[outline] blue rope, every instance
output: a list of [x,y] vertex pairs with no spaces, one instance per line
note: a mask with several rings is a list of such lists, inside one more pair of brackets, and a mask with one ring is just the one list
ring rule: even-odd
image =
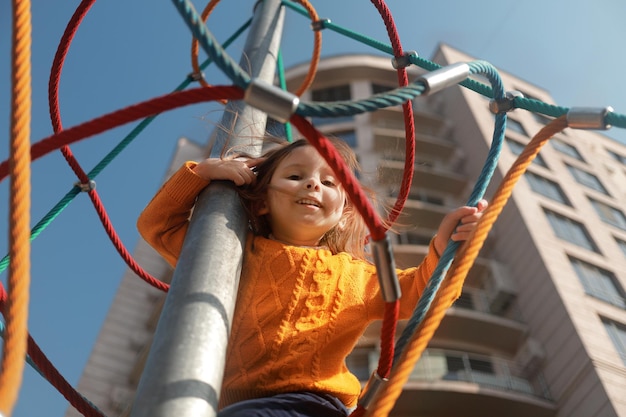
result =
[[[447,245],[419,301],[396,344],[394,356],[394,364],[399,360],[400,355],[423,320],[432,303],[439,288],[454,258],[456,251],[461,243],[450,240]],[[502,147],[506,125],[506,113],[498,113],[496,117],[492,143],[484,165],[466,205],[475,206],[483,196],[496,168]],[[496,99],[502,99],[505,94],[501,79],[493,66],[483,61],[470,62],[471,73],[484,75],[490,82]]]
[[192,4],[187,0],[172,0],[194,36],[207,54],[215,63],[231,80],[237,86],[245,90],[250,82],[250,77],[225,51],[213,36],[204,23]]

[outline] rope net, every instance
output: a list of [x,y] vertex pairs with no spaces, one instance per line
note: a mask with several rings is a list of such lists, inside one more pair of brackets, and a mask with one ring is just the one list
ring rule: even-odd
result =
[[[469,62],[464,67],[444,68],[403,49],[391,12],[383,0],[372,0],[386,28],[390,45],[367,37],[319,17],[313,5],[306,0],[294,2],[283,0],[284,7],[309,19],[313,30],[314,43],[307,75],[294,93],[287,92],[289,98],[298,98],[313,85],[322,49],[322,30],[330,30],[356,40],[391,56],[397,72],[398,88],[360,100],[332,102],[304,102],[296,100],[286,125],[293,124],[321,154],[338,175],[349,196],[368,225],[372,242],[384,242],[389,225],[397,220],[409,195],[414,174],[415,130],[412,102],[421,96],[458,84],[492,100],[496,113],[492,146],[467,204],[474,205],[483,197],[498,162],[506,124],[506,112],[518,108],[556,118],[533,138],[506,175],[472,237],[460,251],[458,243],[450,242],[402,335],[395,341],[395,333],[398,316],[398,300],[388,302],[381,334],[381,354],[376,376],[389,381],[372,395],[373,400],[356,408],[354,415],[388,415],[410,373],[443,318],[447,307],[458,297],[466,276],[489,232],[512,192],[513,187],[543,146],[555,134],[569,126],[566,118],[570,109],[506,93],[496,69],[485,61]],[[11,414],[18,394],[25,357],[78,411],[87,416],[103,416],[102,412],[73,388],[52,365],[27,331],[30,240],[35,239],[82,190],[87,193],[109,238],[123,260],[146,283],[165,292],[170,287],[149,274],[132,257],[117,234],[92,183],[95,177],[161,113],[187,105],[212,101],[242,100],[254,80],[225,52],[225,48],[249,27],[250,19],[222,44],[216,41],[205,23],[220,1],[211,0],[200,16],[187,0],[172,0],[193,36],[191,51],[192,73],[172,92],[112,112],[68,128],[63,127],[58,97],[63,64],[77,30],[95,0],[82,0],[68,24],[57,50],[50,75],[48,94],[51,123],[55,133],[30,145],[30,2],[22,0],[14,0],[11,155],[8,160],[0,162],[0,179],[11,178],[10,252],[0,262],[0,272],[9,269],[8,289],[0,288],[0,301],[6,325],[3,329],[4,345],[0,378],[0,412],[7,416]],[[307,117],[335,117],[350,116],[398,105],[402,107],[405,130],[405,152],[404,171],[397,199],[387,219],[382,219],[365,195],[359,184],[327,138],[308,121]],[[78,179],[78,183],[29,231],[29,185],[30,163],[56,150],[60,151]],[[141,121],[91,172],[85,172],[70,148],[71,144],[134,121]],[[205,80],[202,70],[212,62],[231,80],[232,85],[213,86]],[[442,85],[425,75],[410,83],[406,69],[411,64],[432,72],[437,72],[445,81]],[[626,117],[606,109],[598,129],[609,126],[626,127]],[[197,63],[200,46],[209,58],[202,64]],[[489,85],[476,81],[472,75],[479,75],[488,81]],[[199,87],[188,88],[192,82],[198,82]]]

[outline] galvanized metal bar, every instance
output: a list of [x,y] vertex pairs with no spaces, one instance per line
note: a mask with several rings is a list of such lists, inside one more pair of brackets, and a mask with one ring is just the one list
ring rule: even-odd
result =
[[[216,415],[224,368],[226,350],[234,308],[247,229],[247,220],[233,186],[228,183],[214,182],[200,194],[154,337],[152,345],[131,412],[131,417],[212,417]],[[258,3],[241,60],[241,66],[248,69],[252,78],[258,78],[271,83],[274,77],[284,15],[280,0],[265,0]],[[264,135],[267,118],[265,113],[241,102],[232,102],[227,105],[221,124],[228,130],[219,130],[216,142],[220,144],[228,142],[229,146],[252,145],[248,150],[252,155],[261,153],[261,142],[260,138]],[[231,131],[235,136],[227,138]]]

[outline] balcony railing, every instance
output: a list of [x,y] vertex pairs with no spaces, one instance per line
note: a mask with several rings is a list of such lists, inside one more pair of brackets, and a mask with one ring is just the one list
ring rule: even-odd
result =
[[541,375],[530,378],[525,375],[526,368],[521,366],[515,362],[496,357],[471,354],[463,352],[435,349],[426,349],[410,376],[409,381],[461,381],[477,384],[484,387],[506,391],[511,391],[534,396],[544,399],[551,399],[545,383]]

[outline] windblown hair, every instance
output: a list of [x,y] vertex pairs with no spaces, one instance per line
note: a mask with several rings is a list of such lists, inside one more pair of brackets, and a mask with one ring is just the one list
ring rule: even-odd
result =
[[[305,138],[292,142],[285,142],[272,148],[262,156],[267,159],[255,167],[257,177],[255,182],[249,186],[239,190],[243,205],[248,215],[251,229],[255,234],[267,237],[271,234],[271,228],[267,216],[258,214],[263,206],[268,190],[270,182],[277,167],[283,159],[295,149],[306,146],[312,146]],[[347,252],[356,258],[366,259],[365,244],[368,232],[367,226],[351,201],[346,196],[341,226],[336,226],[327,232],[320,241],[320,245],[327,246],[332,253]],[[361,172],[361,168],[352,149],[342,140],[330,137],[329,139],[353,174],[357,175]],[[373,201],[375,193],[364,187],[364,190]]]

